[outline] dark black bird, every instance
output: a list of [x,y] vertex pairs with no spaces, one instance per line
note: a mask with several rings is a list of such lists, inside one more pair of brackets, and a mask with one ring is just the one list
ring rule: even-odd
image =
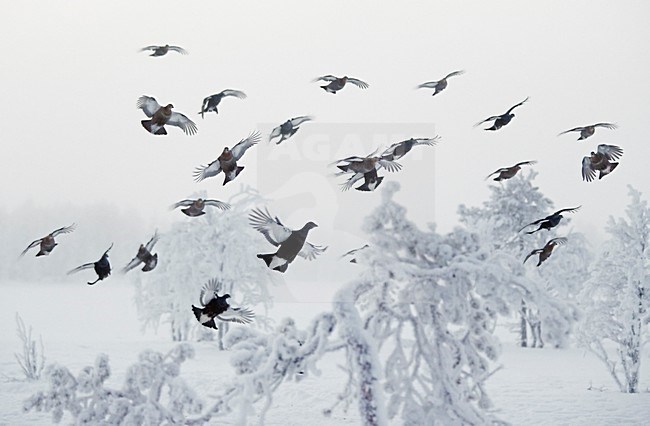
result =
[[532,165],[536,164],[536,161],[526,161],[517,163],[513,166],[501,168],[496,170],[485,178],[486,180],[497,173],[499,175],[492,180],[496,181],[506,180],[515,176],[520,170],[522,165]]
[[152,255],[151,251],[156,243],[159,239],[159,234],[158,236],[157,230],[152,237],[146,245],[141,244],[135,257],[123,268],[122,272],[125,273],[137,267],[141,263],[145,263],[141,271],[147,272],[153,270],[157,266],[158,258],[157,253]]
[[433,146],[437,144],[441,137],[436,135],[432,138],[413,138],[396,143],[395,143],[385,150],[381,155],[381,159],[385,161],[393,161],[401,159],[405,155],[416,145],[424,145]]
[[601,127],[609,129],[616,129],[619,127],[614,123],[598,123],[590,125],[581,127],[576,127],[562,132],[557,135],[559,136],[571,132],[575,131],[580,132],[580,137],[576,140],[580,141],[590,137],[594,134],[597,127]]
[[446,88],[448,84],[447,79],[451,77],[463,74],[465,70],[458,70],[460,71],[455,71],[448,74],[443,78],[437,81],[426,82],[422,84],[418,85],[416,89],[423,88],[431,88],[436,90],[432,93],[432,97],[442,91]]
[[214,319],[217,318],[222,321],[226,321],[246,324],[252,322],[254,316],[253,312],[245,308],[232,308],[226,300],[231,297],[228,293],[220,297],[217,292],[221,289],[221,283],[216,279],[211,279],[208,283],[203,286],[200,295],[200,303],[201,307],[192,306],[193,313],[199,322],[204,326],[210,328],[217,329]]
[[242,91],[230,89],[226,89],[219,93],[204,98],[201,109],[199,113],[204,119],[204,113],[213,112],[217,114],[219,113],[217,108],[223,98],[229,96],[235,97],[240,99],[244,99],[248,96]]
[[488,130],[493,131],[497,130],[506,125],[509,124],[512,119],[515,115],[512,112],[515,108],[523,104],[528,101],[529,97],[528,97],[521,102],[513,106],[505,113],[501,115],[496,116],[492,116],[474,125],[474,127],[478,126],[486,122],[492,121],[494,120],[493,126],[483,130]]
[[299,116],[288,120],[279,126],[275,127],[272,131],[269,137],[269,141],[279,136],[281,138],[275,142],[279,144],[283,141],[294,135],[299,129],[299,127],[302,123],[313,120],[313,117],[309,116]]
[[108,254],[113,246],[113,242],[110,247],[106,250],[102,256],[98,261],[91,263],[87,263],[80,266],[72,270],[67,273],[69,275],[85,269],[94,268],[94,270],[99,277],[93,282],[88,282],[87,285],[93,285],[97,283],[97,282],[106,278],[111,274],[111,267]]
[[558,225],[563,217],[561,213],[566,212],[573,213],[580,209],[580,206],[573,208],[568,208],[560,210],[544,218],[530,223],[519,230],[520,232],[527,227],[533,225],[539,224],[539,228],[533,231],[525,232],[528,234],[532,234],[542,229],[550,230],[552,228]]

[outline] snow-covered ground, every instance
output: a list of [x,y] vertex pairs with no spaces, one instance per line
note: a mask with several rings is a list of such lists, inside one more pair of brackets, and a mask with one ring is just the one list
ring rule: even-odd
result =
[[[26,382],[14,357],[21,348],[15,329],[15,312],[19,313],[27,325],[33,327],[35,335],[42,335],[45,347],[46,363],[57,362],[66,366],[75,374],[83,367],[94,363],[96,354],[108,353],[112,374],[107,386],[121,388],[127,367],[134,362],[141,351],[147,348],[165,352],[176,345],[169,339],[166,325],[162,324],[157,335],[153,332],[141,333],[131,287],[114,276],[93,287],[86,286],[81,279],[78,284],[0,284],[0,425],[51,424],[50,413],[23,413],[21,407],[25,398],[48,385],[44,382]],[[504,366],[488,382],[488,391],[499,417],[514,424],[575,425],[650,425],[650,358],[644,353],[641,370],[641,388],[645,391],[635,395],[621,394],[598,360],[592,355],[580,349],[519,349],[514,344],[514,337],[503,329],[499,329],[503,350],[498,363]],[[344,384],[345,376],[338,368],[340,352],[326,357],[319,365],[322,375],[308,377],[301,381],[284,383],[274,397],[274,402],[266,418],[266,425],[326,425],[359,424],[357,406],[351,406],[347,413],[337,408],[330,417],[324,417],[321,412],[333,403]],[[183,364],[181,375],[210,405],[210,395],[233,377],[228,351],[219,352],[213,342],[192,343],[197,356]],[[302,329],[315,314],[329,309],[329,305],[322,303],[296,303],[276,303],[270,314],[275,320],[291,315]],[[234,424],[234,417],[214,419],[213,424]]]

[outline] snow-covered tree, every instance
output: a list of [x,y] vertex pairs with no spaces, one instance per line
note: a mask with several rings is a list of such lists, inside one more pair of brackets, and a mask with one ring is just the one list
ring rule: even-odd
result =
[[[258,193],[250,189],[244,189],[228,201],[232,206],[231,210],[222,211],[214,209],[199,217],[186,217],[179,211],[174,211],[181,219],[172,225],[171,230],[162,235],[155,249],[160,259],[157,268],[144,274],[133,271],[130,275],[135,283],[137,308],[144,327],[152,326],[157,328],[162,320],[169,323],[173,340],[177,341],[189,339],[191,330],[198,330],[197,339],[210,339],[214,332],[201,326],[193,315],[191,305],[198,304],[201,287],[210,279],[217,278],[222,285],[222,292],[231,294],[233,306],[250,306],[260,304],[267,309],[272,302],[268,286],[278,283],[279,278],[257,258],[255,249],[259,236],[248,223],[249,210],[262,200]],[[217,334],[221,348],[221,340],[228,328],[227,323],[222,323]],[[265,324],[265,316],[257,311],[255,324]],[[204,193],[195,197],[206,198]]]
[[47,367],[45,374],[49,382],[49,389],[35,394],[25,401],[23,408],[25,412],[33,410],[51,412],[53,423],[59,423],[67,410],[75,420],[75,424],[94,424],[117,425],[145,424],[149,425],[181,423],[187,415],[201,412],[202,402],[179,376],[181,363],[195,355],[192,347],[182,343],[165,355],[149,350],[142,352],[137,362],[129,367],[122,389],[113,389],[105,387],[105,382],[111,375],[107,354],[98,355],[94,365],[83,368],[76,377],[65,366],[54,364]]
[[[510,286],[497,282],[486,283],[478,289],[492,307],[504,315],[515,312],[519,313],[519,325],[520,345],[524,347],[541,347],[546,339],[556,346],[566,346],[568,336],[578,316],[574,300],[582,285],[585,276],[575,272],[585,271],[589,257],[584,238],[580,233],[560,234],[570,219],[565,217],[559,226],[548,231],[544,230],[531,235],[517,232],[524,226],[551,213],[554,204],[532,183],[537,173],[531,170],[527,174],[521,173],[503,183],[490,185],[491,196],[479,207],[459,206],[460,221],[472,232],[476,233],[485,249],[507,269],[512,277]],[[561,235],[568,236],[568,244],[557,250],[554,255],[538,268],[522,262],[533,249],[541,248],[551,239]],[[533,341],[529,343],[529,329],[532,334]]]
[[298,332],[289,321],[275,335],[263,336],[250,330],[240,330],[229,335],[228,341],[238,340],[231,348],[238,373],[236,382],[224,390],[218,402],[202,416],[188,423],[199,423],[232,409],[233,405],[246,407],[245,414],[256,400],[265,398],[265,410],[270,404],[271,395],[284,378],[317,373],[315,363],[329,352],[344,351],[346,361],[344,367],[348,380],[336,403],[323,411],[327,416],[340,402],[347,406],[356,400],[363,425],[387,425],[391,419],[400,418],[404,424],[484,424],[498,422],[487,410],[491,405],[483,384],[493,372],[490,361],[496,360],[499,351],[497,342],[492,333],[496,314],[476,290],[482,282],[497,281],[509,285],[507,271],[477,244],[476,236],[460,228],[445,237],[436,233],[433,225],[426,231],[420,230],[406,218],[406,209],[391,199],[400,186],[392,181],[383,188],[384,201],[364,222],[364,231],[369,234],[370,246],[357,261],[365,270],[358,279],[346,285],[335,295],[333,313],[320,314],[306,332]]
[[[641,349],[650,339],[650,211],[646,201],[641,199],[641,193],[630,187],[629,192],[631,201],[626,210],[627,218],[614,219],[610,217],[606,230],[612,237],[604,243],[599,256],[592,268],[592,274],[582,294],[584,319],[580,327],[580,341],[604,362],[609,372],[622,392],[635,393],[639,391],[639,371],[641,360]],[[615,349],[614,355],[608,350],[612,342]]]

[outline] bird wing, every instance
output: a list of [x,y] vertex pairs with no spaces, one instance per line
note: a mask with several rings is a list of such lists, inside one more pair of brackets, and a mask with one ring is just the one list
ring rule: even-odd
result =
[[592,167],[591,168],[592,164],[590,156],[584,156],[582,162],[582,166],[581,171],[583,180],[589,182],[590,182],[595,179],[596,175],[595,171]]
[[301,116],[293,118],[290,120],[293,127],[298,126],[303,123],[308,121],[312,121],[314,118],[311,116]]
[[602,144],[598,146],[598,152],[604,155],[608,160],[612,161],[616,160],[622,156],[623,151],[619,146]]
[[560,213],[566,212],[573,213],[577,211],[582,207],[580,206],[578,206],[574,208],[568,208],[562,209],[554,213],[553,215],[562,214]]
[[364,246],[357,248],[351,250],[347,252],[340,256],[340,258],[346,257],[347,256],[352,255],[356,253],[369,247],[368,243],[367,245],[366,243]]
[[518,232],[520,232],[524,229],[529,226],[538,224],[543,221],[548,219],[546,218],[542,218],[528,224],[521,228]]
[[463,70],[459,70],[450,73],[443,78],[446,79],[455,76],[460,75],[465,73],[465,71]]
[[614,123],[596,123],[598,124],[594,124],[593,127],[603,127],[609,129],[617,129],[618,127],[618,125]]
[[167,124],[181,128],[184,132],[184,133],[188,135],[192,135],[196,133],[198,129],[195,123],[183,114],[176,112],[172,112]]
[[515,167],[525,165],[533,165],[537,163],[537,161],[535,160],[532,160],[528,161],[520,162],[516,164],[515,163]]
[[27,248],[22,251],[20,255],[21,257],[25,255],[26,252],[30,249],[37,246],[41,243],[42,239],[43,238],[39,239],[38,239],[29,244]]
[[414,138],[415,142],[414,145],[422,145],[433,146],[437,144],[440,140],[442,138],[438,135],[437,135],[432,138]]
[[142,109],[148,117],[152,117],[155,113],[157,111],[161,108],[160,104],[157,102],[155,98],[148,96],[144,95],[139,98],[138,99],[136,104],[137,108]]
[[182,200],[170,206],[170,210],[173,210],[179,207],[188,207],[192,205],[195,200],[187,199],[183,200]]
[[141,263],[142,263],[142,260],[137,257],[137,255],[133,258],[132,258],[130,262],[122,269],[122,273],[126,273],[133,269]]
[[289,238],[292,233],[292,230],[283,225],[278,218],[273,218],[265,207],[265,211],[258,209],[253,209],[249,217],[249,223],[257,230],[263,234],[267,241],[275,246],[278,246]]
[[312,82],[316,82],[321,80],[324,81],[330,81],[328,82],[334,81],[338,79],[338,77],[331,75],[327,75],[319,77],[318,77],[313,80],[312,81]]
[[352,188],[353,185],[364,177],[366,175],[363,173],[354,173],[347,181],[341,184],[341,191],[346,191]]
[[63,227],[56,230],[51,233],[52,236],[55,237],[60,234],[62,234],[69,233],[74,231],[76,227],[76,225],[74,222],[73,224],[67,227]]
[[558,136],[571,132],[578,131],[582,131],[586,128],[584,127],[577,127],[561,132],[556,136]]
[[508,168],[501,168],[499,169],[498,169],[492,173],[488,175],[485,179],[486,180],[490,178],[490,177],[494,175],[508,170]]
[[157,229],[154,234],[148,242],[146,243],[145,248],[146,250],[151,251],[156,243],[157,243],[160,237],[157,231]]
[[536,249],[532,251],[526,256],[526,257],[523,262],[525,264],[528,259],[532,256],[536,254],[538,254],[542,252],[542,249]]
[[246,151],[248,149],[259,142],[261,139],[261,135],[259,131],[255,131],[250,134],[246,139],[243,139],[232,148],[231,152],[236,161],[240,160]]
[[82,265],[67,272],[67,275],[70,275],[79,271],[87,269],[94,268],[94,263],[96,262],[90,262],[92,263],[87,263]]
[[109,247],[104,253],[102,257],[106,256],[112,248],[114,243],[111,243],[111,245]]
[[220,291],[222,287],[222,283],[216,278],[211,278],[202,288],[200,294],[200,302],[202,306],[206,306],[209,302],[215,298],[218,291]]
[[231,205],[225,202],[220,201],[215,199],[205,199],[204,202],[206,206],[210,206],[218,208],[222,210],[227,210],[231,208]]
[[329,166],[333,166],[337,165],[341,163],[347,163],[360,162],[364,160],[365,158],[363,157],[355,156],[351,156],[346,158],[335,161],[327,165]]
[[559,237],[551,239],[547,243],[547,245],[551,244],[556,245],[562,245],[566,243],[567,243],[568,239],[565,237]]
[[328,246],[324,247],[314,245],[305,241],[298,255],[310,261],[316,259],[317,256],[325,252]]
[[382,158],[380,158],[377,163],[382,167],[386,169],[389,172],[396,172],[401,170],[402,167],[403,166],[395,161],[389,160]]
[[219,320],[238,323],[245,324],[251,323],[253,321],[255,314],[250,310],[246,308],[237,308],[229,307],[227,310],[216,316]]
[[225,97],[225,96],[229,96],[236,97],[240,99],[244,99],[248,96],[243,92],[238,90],[229,89],[225,89],[227,90],[223,90],[220,94]]
[[369,86],[369,84],[358,79],[354,78],[349,78],[348,77],[347,82],[353,84],[362,89],[367,89]]
[[214,176],[218,174],[222,171],[219,160],[215,160],[206,166],[200,165],[202,166],[197,167],[193,173],[193,177],[196,182],[199,182],[207,178]]
[[529,99],[529,97],[527,97],[521,102],[511,107],[506,113],[506,114],[510,114],[512,110],[513,110],[517,107],[522,105],[528,101]]
[[271,131],[271,132],[269,136],[269,140],[279,136],[281,136],[281,125],[276,127]]
[[491,116],[473,125],[475,126],[472,127],[476,127],[484,123],[495,120],[501,116]]
[[423,88],[436,88],[440,82],[438,81],[429,81],[431,82],[426,82],[421,84],[416,87],[416,89]]
[[182,54],[183,55],[187,55],[188,53],[186,50],[178,46],[169,46],[168,49]]
[[149,50],[155,50],[159,48],[159,46],[152,45],[150,46],[144,47],[140,49],[140,53],[141,52]]

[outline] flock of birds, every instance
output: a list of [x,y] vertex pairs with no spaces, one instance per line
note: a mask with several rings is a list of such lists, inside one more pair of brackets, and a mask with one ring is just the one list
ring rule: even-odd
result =
[[[268,267],[284,273],[297,256],[312,261],[328,248],[307,242],[308,232],[318,225],[310,221],[298,230],[286,226],[266,209],[253,209],[249,216],[250,225],[264,236],[268,242],[277,248],[275,252],[258,254]],[[347,176],[347,180],[341,184],[341,190],[348,190],[363,179],[363,183],[354,189],[361,191],[374,191],[385,178],[379,174],[382,168],[389,172],[398,172],[403,166],[397,162],[417,145],[432,146],[438,144],[439,136],[427,138],[413,138],[395,143],[382,151],[376,150],[368,155],[343,158],[330,164],[338,169],[334,176]],[[255,314],[247,308],[233,307],[228,303],[229,294],[218,295],[222,285],[218,279],[212,279],[203,286],[199,296],[200,307],[192,305],[193,314],[203,326],[216,329],[215,318],[225,322],[251,323]],[[223,186],[236,178],[246,168],[239,164],[245,152],[260,142],[262,137],[259,131],[254,131],[231,148],[226,146],[214,161],[196,168],[192,176],[198,182],[224,173]],[[167,135],[166,126],[178,127],[187,135],[195,135],[198,130],[197,124],[183,114],[174,110],[174,104],[160,105],[154,97],[142,95],[135,104],[149,118],[141,121],[143,128],[153,135]],[[582,160],[582,179],[588,182],[605,177],[618,166],[617,161],[624,151],[618,146],[601,144]],[[126,273],[142,264],[142,272],[152,271],[158,263],[158,255],[151,252],[160,237],[157,231],[146,244],[141,244],[135,256],[121,271]],[[214,199],[183,199],[170,206],[190,217],[196,217],[206,214],[205,207],[227,210],[231,208],[230,204]],[[279,144],[295,135],[301,125],[315,119],[311,116],[300,116],[289,119],[273,129],[267,139]],[[73,232],[77,226],[73,225],[56,229],[44,237],[31,242],[21,255],[38,246],[37,256],[49,255],[56,245],[55,237]],[[316,78],[313,82],[323,81],[327,84],[320,86],[326,93],[335,94],[349,83],[361,89],[367,89],[369,84],[357,78],[327,75]],[[226,96],[245,100],[246,94],[239,90],[227,89],[204,98],[199,113],[203,119],[210,112],[217,114],[220,103]],[[93,285],[111,275],[109,256],[112,244],[97,261],[86,263],[70,270],[69,274],[93,268],[98,278],[87,285]],[[560,209],[550,215],[525,225],[519,232],[531,226],[538,225],[537,229],[525,233],[532,234],[544,229],[549,230],[557,226],[563,217],[562,213],[574,213],[579,207]],[[491,116],[477,123],[475,127],[485,123],[493,123],[486,131],[497,131],[510,123],[515,116],[513,111],[528,101],[528,97],[500,115]],[[524,264],[531,256],[538,255],[538,267],[548,258],[555,247],[567,243],[567,237],[550,239],[542,248],[532,250],[524,260]],[[511,166],[498,169],[486,177],[498,182],[512,178],[525,166],[534,165],[536,161],[524,161]],[[580,132],[579,141],[594,136],[597,128],[616,129],[618,125],[611,123],[597,123],[563,131],[558,136],[571,132]],[[447,88],[449,78],[461,75],[465,72],[461,70],[450,73],[441,79],[420,84],[416,88],[433,89],[433,97]],[[188,51],[178,46],[152,46],[141,48],[153,57],[161,57],[172,51],[186,56]],[[342,255],[355,264],[359,252],[368,248],[367,244]]]

